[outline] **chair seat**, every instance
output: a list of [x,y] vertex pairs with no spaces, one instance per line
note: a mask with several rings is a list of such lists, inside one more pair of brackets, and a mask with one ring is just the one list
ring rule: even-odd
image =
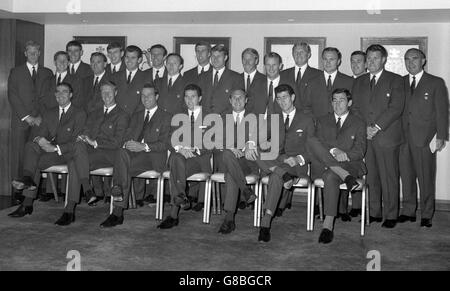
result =
[[161,173],[156,171],[151,170],[142,173],[135,177],[139,178],[150,179],[155,179],[160,177],[161,175]]
[[[225,183],[224,174],[225,173],[216,173],[211,176],[211,181],[218,183]],[[255,184],[258,182],[259,176],[252,174],[245,176],[246,180],[246,183],[249,184]]]
[[107,167],[105,168],[101,168],[94,170],[90,171],[90,175],[103,176],[112,176],[113,174],[113,167]]
[[[314,186],[316,187],[323,188],[324,186],[324,182],[322,178],[318,178],[314,180]],[[361,191],[362,189],[362,185],[364,185],[364,180],[362,179],[357,179],[359,185],[356,191]],[[340,184],[340,189],[343,190],[347,190],[346,184],[345,183],[341,183],[343,184]]]
[[[307,178],[302,178],[304,177],[300,178],[298,182],[297,183],[292,186],[294,187],[307,187],[309,182]],[[269,180],[269,176],[266,176],[262,178],[261,181],[262,184],[267,185]]]
[[[209,177],[210,179],[211,174],[207,173],[197,173],[192,175],[187,178],[188,181],[204,181],[208,180]],[[165,179],[169,179],[170,177],[170,171],[165,171],[163,174],[163,178]]]
[[43,170],[42,171],[42,172],[53,173],[64,174],[68,173],[68,169],[67,165],[55,165]]

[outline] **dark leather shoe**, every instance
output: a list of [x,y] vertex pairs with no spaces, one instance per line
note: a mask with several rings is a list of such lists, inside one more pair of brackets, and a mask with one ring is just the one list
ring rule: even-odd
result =
[[218,232],[224,234],[228,234],[235,230],[235,222],[230,220],[228,221],[224,221],[221,226]]
[[197,212],[201,211],[204,207],[204,203],[202,202],[200,202],[196,204],[192,209],[192,210]]
[[353,217],[358,217],[356,216],[361,215],[362,211],[361,213],[361,209],[351,209],[351,211],[349,213],[350,216]]
[[333,231],[330,230],[326,228],[323,228],[321,234],[320,234],[318,242],[321,243],[327,244],[331,242],[333,239]]
[[416,217],[404,215],[400,215],[397,220],[398,223],[403,223],[407,221],[414,222],[416,221]]
[[258,241],[269,242],[271,238],[270,232],[270,228],[264,227],[260,227],[259,235],[258,237]]
[[359,186],[359,185],[356,178],[350,175],[349,175],[345,178],[344,183],[346,184],[347,188],[347,189],[350,193],[356,190]]
[[429,228],[432,227],[431,219],[421,219],[421,227],[425,227]]
[[349,214],[345,213],[339,213],[338,215],[338,219],[340,217],[343,222],[347,222],[351,221],[351,216]]
[[373,223],[374,222],[378,223],[382,222],[382,218],[380,217],[374,217],[370,216],[369,219],[369,223]]
[[247,207],[247,203],[244,201],[240,201],[238,205],[238,208],[242,210],[243,210]]
[[245,190],[243,194],[244,196],[245,202],[246,200],[247,205],[252,203],[256,200],[257,196],[251,188],[247,188],[247,190]]
[[283,215],[284,209],[278,208],[277,209],[275,215],[277,217],[281,217]]
[[108,216],[108,217],[104,222],[100,224],[100,227],[104,228],[115,227],[116,225],[120,225],[123,224],[123,220],[124,220],[123,216],[121,216],[119,217],[113,214],[112,214]]
[[75,221],[75,217],[74,213],[72,213],[64,212],[62,216],[55,222],[56,225],[65,226],[69,225],[70,224]]
[[383,222],[382,227],[387,228],[394,228],[396,225],[397,221],[395,220],[393,220],[387,219]]
[[22,203],[15,211],[7,215],[10,217],[17,218],[22,217],[28,214],[29,215],[31,215],[33,211],[33,206],[24,206]]
[[175,219],[170,216],[169,216],[157,226],[157,228],[164,229],[168,229],[178,225],[179,221],[179,219],[177,218]]
[[291,203],[287,203],[285,208],[287,209],[291,209],[292,205]]
[[143,207],[144,205],[144,200],[136,200],[136,206],[139,207]]

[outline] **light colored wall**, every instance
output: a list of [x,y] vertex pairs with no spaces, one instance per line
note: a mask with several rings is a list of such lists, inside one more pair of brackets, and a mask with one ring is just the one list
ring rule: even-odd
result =
[[[210,25],[45,25],[45,65],[51,68],[55,67],[52,63],[53,53],[59,50],[64,50],[65,44],[75,36],[127,36],[127,43],[137,45],[143,48],[147,48],[156,43],[160,43],[166,46],[170,52],[173,48],[173,36],[190,36],[231,37],[231,68],[237,71],[242,72],[240,57],[242,50],[248,47],[253,47],[263,54],[264,46],[264,37],[300,36],[311,37],[327,37],[327,46],[334,46],[340,49],[343,55],[343,63],[340,69],[343,73],[351,74],[348,58],[353,50],[360,49],[360,37],[397,37],[424,36],[428,37],[428,72],[443,77],[448,87],[450,83],[450,56],[448,52],[450,45],[450,23],[426,23],[366,24],[356,23],[354,24],[276,24],[266,25],[262,24]],[[450,145],[447,145],[446,149],[438,155],[437,192],[437,199],[450,200],[450,181],[449,177],[450,167]],[[258,69],[262,70],[261,64]]]

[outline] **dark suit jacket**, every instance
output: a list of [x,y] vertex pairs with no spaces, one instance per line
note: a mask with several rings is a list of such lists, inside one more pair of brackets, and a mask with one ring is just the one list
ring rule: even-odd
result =
[[319,75],[315,78],[310,80],[309,84],[306,88],[305,98],[301,101],[306,102],[302,105],[303,111],[307,114],[312,114],[313,118],[315,119],[333,112],[331,101],[331,94],[334,89],[340,88],[344,88],[350,91],[352,90],[353,82],[353,78],[344,74],[337,72],[335,79],[333,83],[331,91],[328,91],[326,81],[323,73]]
[[[72,96],[71,103],[80,108],[86,109],[86,101],[85,96],[83,93],[83,86],[81,80],[75,75],[71,75],[67,72],[66,76],[60,81],[68,83],[72,86],[73,91]],[[46,110],[57,107],[58,105],[55,97],[57,76],[56,74],[50,77],[47,81],[45,92],[41,102]]]
[[85,109],[87,113],[92,112],[100,108],[103,108],[103,101],[101,95],[100,89],[103,84],[109,81],[112,75],[107,72],[109,71],[105,71],[105,73],[102,78],[99,82],[97,86],[94,88],[95,75],[93,75],[86,77],[82,80],[83,95],[85,102]]
[[294,84],[294,88],[296,96],[295,105],[297,109],[302,109],[302,104],[306,94],[306,90],[310,81],[318,76],[322,74],[323,76],[323,71],[307,66],[307,67],[300,81],[299,85],[296,84],[295,67],[290,68],[282,71],[280,74],[282,77],[284,79],[291,84]]
[[97,149],[118,149],[123,145],[125,133],[128,127],[129,117],[119,106],[117,106],[104,117],[104,111],[103,107],[95,110],[88,115],[85,128],[83,133],[92,139],[97,141],[98,146]]
[[227,110],[231,108],[229,101],[229,96],[234,88],[235,89],[244,88],[243,81],[237,72],[225,68],[225,69],[216,87],[213,87],[213,69],[211,72],[202,74],[199,77],[199,85],[202,90],[202,105],[207,111],[220,114]]
[[[154,83],[153,68],[150,68],[144,71],[145,72],[148,74],[149,78],[149,80],[148,81],[153,84]],[[164,71],[163,78],[166,77],[167,77],[168,73],[167,68],[164,68]]]
[[[108,74],[111,75],[113,74],[112,69],[111,63],[109,63],[107,64],[105,69]],[[115,72],[123,71],[127,68],[126,67],[124,60],[122,60],[119,70]]]
[[[186,85],[190,84],[194,84],[198,85],[199,81],[199,77],[200,75],[198,73],[197,66],[195,66],[195,67],[183,73],[183,76],[185,80]],[[202,73],[204,74],[211,73],[212,71],[213,70],[211,65],[210,64],[209,70],[205,72]]]
[[39,127],[37,135],[45,138],[53,144],[59,146],[62,154],[65,154],[71,152],[78,136],[80,135],[84,128],[86,119],[86,115],[85,111],[77,107],[72,104],[69,109],[64,115],[60,122],[59,117],[59,107],[52,108],[43,114],[42,122]]
[[41,97],[45,95],[45,90],[48,80],[52,75],[52,71],[45,67],[39,65],[36,74],[36,80],[34,85],[30,73],[25,63],[11,70],[8,80],[8,99],[11,106],[12,115],[11,119],[12,127],[13,129],[18,127],[23,128],[27,128],[29,124],[20,120],[28,115],[35,117],[41,114],[45,111],[43,104],[40,104]]
[[180,74],[172,85],[172,86],[169,90],[168,85],[168,81],[169,77],[167,75],[160,79],[156,80],[155,85],[158,89],[159,93],[158,106],[162,109],[174,115],[175,114],[180,113],[185,109],[184,92],[185,82],[184,77]]
[[352,110],[364,120],[367,126],[377,124],[381,129],[372,140],[382,147],[391,147],[400,145],[403,141],[403,137],[401,117],[404,107],[405,98],[402,77],[384,69],[372,92],[370,89],[370,74],[365,74],[357,78],[354,82],[352,91],[353,99],[353,103]]
[[117,85],[118,91],[116,98],[116,102],[127,114],[132,115],[136,111],[140,111],[143,107],[141,100],[141,92],[143,88],[144,84],[150,82],[148,71],[144,71],[138,70],[132,80],[130,84],[127,84],[126,70],[115,73],[109,78]]
[[[80,79],[81,80],[88,76],[93,75],[93,72],[90,65],[85,63],[81,61],[81,62],[76,71],[74,76]],[[68,69],[70,74],[70,72],[71,62],[70,64],[69,62],[69,67]]]
[[403,123],[406,135],[411,138],[415,146],[422,147],[428,145],[436,133],[438,139],[449,140],[449,127],[448,106],[449,108],[448,92],[444,80],[436,76],[424,72],[411,97],[410,90],[409,75],[403,76],[405,95],[406,95],[405,104],[405,108],[403,116]]
[[[252,81],[249,88],[247,88],[247,92],[251,91],[251,90],[254,86],[255,85],[255,81],[261,79],[265,79],[266,77],[266,76],[258,71],[257,70]],[[245,77],[245,73],[244,72],[240,74],[240,77],[243,81],[244,87],[241,89],[245,89],[245,86],[247,81]]]

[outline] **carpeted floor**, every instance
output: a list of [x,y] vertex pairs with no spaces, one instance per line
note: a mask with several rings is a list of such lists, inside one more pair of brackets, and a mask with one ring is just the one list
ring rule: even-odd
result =
[[[36,202],[33,215],[18,219],[6,217],[14,208],[0,210],[0,270],[66,270],[68,250],[77,250],[81,255],[81,270],[88,270],[358,270],[365,270],[370,259],[366,258],[368,251],[377,250],[381,255],[381,270],[450,270],[450,212],[437,212],[431,229],[419,228],[419,222],[402,224],[391,230],[385,229],[379,224],[368,226],[365,238],[360,238],[358,218],[346,223],[337,220],[334,241],[328,245],[318,244],[317,240],[320,233],[320,222],[316,219],[315,232],[306,232],[306,204],[297,203],[280,218],[275,219],[272,226],[272,240],[268,243],[257,242],[258,229],[253,227],[253,212],[248,209],[237,213],[237,228],[232,234],[224,235],[216,233],[224,216],[211,216],[211,225],[202,224],[202,213],[182,211],[179,226],[169,230],[156,229],[158,222],[154,219],[155,207],[146,207],[126,211],[124,224],[112,229],[100,229],[99,224],[107,217],[108,207],[102,204],[93,209],[84,204],[77,208],[76,222],[68,227],[60,227],[53,224],[62,213],[62,204],[52,202]],[[166,203],[166,214],[169,207]]]

